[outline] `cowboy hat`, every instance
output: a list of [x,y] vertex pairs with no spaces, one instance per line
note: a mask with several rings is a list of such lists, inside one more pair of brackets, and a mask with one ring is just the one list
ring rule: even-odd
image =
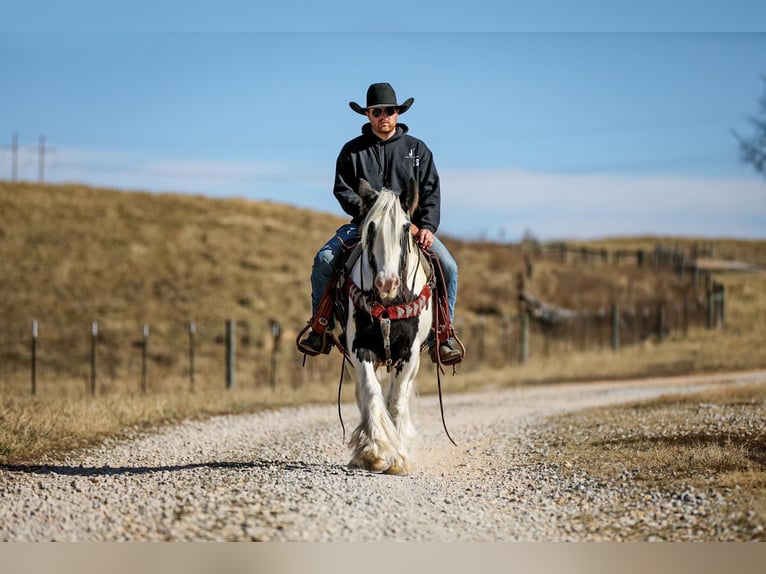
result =
[[349,106],[356,112],[364,116],[369,108],[394,106],[398,108],[398,114],[404,114],[414,102],[414,98],[409,98],[399,105],[397,102],[396,95],[392,86],[387,83],[376,83],[369,86],[367,93],[367,106],[364,108],[355,102],[349,102]]

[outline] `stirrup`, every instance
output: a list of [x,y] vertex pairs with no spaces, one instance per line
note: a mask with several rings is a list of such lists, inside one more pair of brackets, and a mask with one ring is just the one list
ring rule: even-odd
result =
[[[329,354],[333,346],[333,342],[332,338],[326,330],[325,333],[320,334],[312,330],[306,339],[302,339],[304,334],[311,329],[311,323],[309,322],[298,334],[296,338],[296,346],[299,351],[300,352],[311,357],[315,357],[321,354]],[[322,344],[320,349],[318,350],[308,345],[304,345],[312,335],[315,335],[322,338]]]

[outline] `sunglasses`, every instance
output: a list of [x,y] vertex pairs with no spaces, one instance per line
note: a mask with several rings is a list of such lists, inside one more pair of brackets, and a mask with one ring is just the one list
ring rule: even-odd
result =
[[398,113],[398,107],[392,106],[382,108],[373,108],[371,111],[373,117],[377,118],[381,116],[385,112],[387,116],[392,116],[396,113]]

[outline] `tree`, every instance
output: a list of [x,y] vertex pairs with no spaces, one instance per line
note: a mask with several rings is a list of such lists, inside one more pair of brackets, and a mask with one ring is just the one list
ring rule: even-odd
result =
[[[740,136],[735,130],[734,135],[739,143],[741,157],[744,162],[752,165],[756,171],[766,177],[766,88],[764,94],[759,101],[759,115],[750,117],[750,121],[754,129],[753,134],[748,138]],[[763,77],[764,82],[766,85],[766,77]]]

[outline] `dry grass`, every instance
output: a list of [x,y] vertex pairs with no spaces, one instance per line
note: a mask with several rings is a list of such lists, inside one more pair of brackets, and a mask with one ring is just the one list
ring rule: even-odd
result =
[[[161,393],[146,395],[105,395],[83,398],[79,397],[59,398],[4,397],[0,414],[0,462],[8,463],[31,462],[37,459],[78,448],[96,445],[105,438],[125,436],[153,429],[165,424],[223,414],[233,414],[314,402],[329,403],[336,400],[337,389],[331,385],[316,385],[299,389],[288,387],[272,390],[267,388],[255,389],[209,390],[192,393]],[[344,400],[349,400],[347,388],[344,392]]]
[[549,460],[573,472],[584,472],[596,480],[605,482],[627,480],[642,484],[645,490],[681,491],[690,485],[703,492],[712,489],[725,493],[729,503],[725,511],[727,516],[738,515],[754,526],[766,524],[766,391],[766,382],[739,386],[726,386],[685,395],[667,395],[653,400],[569,414],[554,422],[545,439],[552,448]]
[[[314,252],[344,220],[284,205],[166,194],[128,193],[71,185],[46,185],[0,182],[0,393],[0,461],[24,459],[88,444],[127,428],[141,428],[189,417],[250,410],[303,401],[334,401],[339,364],[337,355],[315,359],[309,369],[299,369],[291,341],[310,314],[309,275]],[[499,321],[516,315],[515,275],[526,269],[524,251],[517,245],[463,242],[446,236],[444,240],[460,264],[458,317],[469,354],[458,377],[444,378],[447,393],[480,387],[545,381],[586,380],[761,368],[766,366],[761,342],[766,338],[766,274],[717,273],[729,293],[726,328],[714,331],[693,328],[685,339],[675,335],[661,344],[651,341],[613,353],[607,349],[582,352],[555,344],[545,357],[533,339],[531,360],[521,367],[508,355],[478,361],[474,327],[487,318],[487,348],[500,348]],[[550,256],[532,256],[534,272],[526,286],[546,302],[575,309],[595,309],[617,302],[622,308],[702,294],[671,274],[639,269],[633,264],[560,262]],[[224,320],[237,320],[240,331],[238,368],[243,370],[237,389],[224,393],[221,356]],[[100,322],[99,356],[115,365],[101,375],[98,396],[88,397],[84,391],[88,376],[88,330],[92,320]],[[197,393],[191,394],[183,374],[185,325],[190,319],[213,328],[200,330],[200,353],[197,359]],[[760,264],[766,263],[766,241],[715,240],[716,254]],[[40,398],[27,397],[29,376],[29,324],[39,319],[45,345],[40,360]],[[283,326],[282,365],[286,374],[274,393],[266,384],[272,318]],[[144,322],[152,325],[149,369],[153,376],[147,396],[137,394],[139,328]],[[591,243],[595,247],[652,249],[658,243],[686,246],[692,239],[652,238],[620,238]],[[435,391],[434,376],[424,369],[419,390],[425,393]]]

